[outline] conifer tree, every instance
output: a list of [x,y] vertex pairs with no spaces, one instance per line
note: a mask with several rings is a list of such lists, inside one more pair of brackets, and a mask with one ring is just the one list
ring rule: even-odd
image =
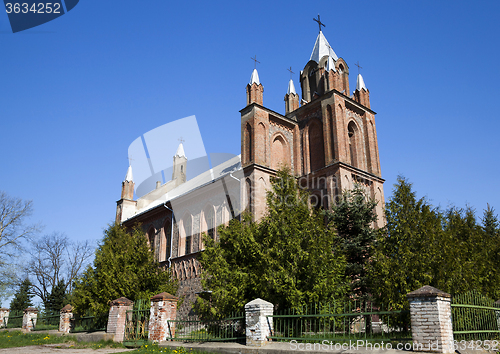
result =
[[10,311],[22,311],[27,308],[33,306],[32,299],[34,295],[33,295],[31,287],[31,283],[29,279],[25,279],[20,285],[18,290],[15,294],[10,304]]
[[72,295],[76,313],[83,313],[88,310],[98,315],[105,315],[109,310],[109,302],[121,297],[125,297],[133,301],[140,299],[148,299],[152,296],[165,291],[175,295],[177,284],[172,280],[170,270],[161,267],[150,250],[145,234],[139,227],[129,230],[119,224],[115,224],[108,227],[105,233],[103,241],[96,251],[96,255],[93,265],[88,267],[81,278],[76,282],[74,291]]
[[65,301],[67,296],[66,291],[66,285],[64,279],[60,279],[56,286],[52,288],[47,300],[44,305],[47,313],[52,313],[59,312],[65,305]]
[[325,227],[324,218],[318,211],[309,209],[306,193],[298,188],[295,178],[291,176],[289,170],[281,170],[272,181],[271,189],[267,196],[267,213],[258,224],[247,214],[240,221],[232,219],[227,227],[221,226],[218,231],[219,241],[215,241],[205,235],[204,239],[205,249],[201,255],[200,261],[204,270],[202,277],[203,288],[211,293],[207,299],[199,299],[197,305],[199,312],[204,316],[221,316],[228,315],[233,311],[241,311],[246,303],[257,298],[261,298],[274,304],[276,309],[297,308],[306,303],[329,301],[343,297],[346,289],[344,275],[345,259],[335,243],[335,232],[332,227]]
[[350,296],[354,296],[360,299],[366,299],[369,295],[369,288],[367,270],[368,263],[373,253],[373,244],[376,238],[376,231],[373,227],[373,223],[377,220],[375,209],[377,202],[373,200],[368,199],[363,190],[360,186],[356,186],[352,191],[345,191],[339,200],[332,208],[332,212],[327,212],[337,231],[341,246],[342,251],[346,257],[346,275],[350,282]]

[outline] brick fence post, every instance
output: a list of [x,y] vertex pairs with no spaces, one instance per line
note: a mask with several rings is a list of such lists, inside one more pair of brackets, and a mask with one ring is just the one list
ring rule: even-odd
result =
[[33,307],[27,307],[23,312],[23,316],[22,329],[29,332],[33,330],[34,326],[36,326],[36,324],[38,309],[37,309]]
[[497,310],[499,311],[495,311],[497,321],[497,325],[499,332],[500,330],[500,300],[497,300],[495,303],[499,309]]
[[267,337],[271,335],[273,330],[273,318],[267,318],[268,315],[273,315],[274,305],[259,298],[250,302],[245,305],[246,333],[246,346],[262,346],[266,344],[268,340]]
[[170,323],[167,321],[176,319],[177,311],[177,304],[178,298],[168,293],[164,292],[151,297],[151,302],[149,326],[148,340],[157,343],[165,342],[169,338],[175,337],[175,323]]
[[6,308],[0,308],[0,328],[5,327],[7,326],[8,318],[9,318],[9,314],[10,310]]
[[406,294],[410,304],[411,326],[414,351],[420,351],[446,353],[455,353],[451,314],[451,295],[428,285],[425,285],[419,289]]
[[68,333],[70,333],[71,327],[71,320],[73,317],[73,307],[69,304],[65,306],[60,310],[60,315],[59,332]]
[[124,342],[125,327],[126,323],[127,310],[132,310],[133,306],[133,302],[125,297],[120,298],[112,301],[110,309],[109,314],[106,332],[114,335],[113,340],[116,342]]

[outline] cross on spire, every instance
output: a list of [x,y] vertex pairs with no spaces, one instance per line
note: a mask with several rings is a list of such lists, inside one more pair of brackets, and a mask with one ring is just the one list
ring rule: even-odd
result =
[[177,140],[182,144],[182,143],[186,141],[181,137]]
[[290,73],[290,79],[292,79],[292,76],[294,73],[292,70],[291,66],[289,69],[287,69]]
[[251,59],[254,60],[254,69],[256,69],[256,64],[261,62],[256,59],[256,54],[253,59],[252,57]]
[[131,161],[135,160],[134,159],[130,157],[128,157],[129,162],[129,166],[131,166]]
[[360,74],[360,69],[361,69],[363,68],[359,65],[359,61],[355,64],[358,68],[358,74]]
[[320,16],[318,13],[318,18],[316,19],[317,18],[313,18],[314,21],[318,23],[319,28],[319,32],[321,32],[321,26],[325,27],[325,23],[324,25],[320,20]]

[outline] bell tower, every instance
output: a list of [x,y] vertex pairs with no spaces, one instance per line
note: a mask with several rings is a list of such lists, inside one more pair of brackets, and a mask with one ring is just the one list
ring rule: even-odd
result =
[[338,56],[324,35],[322,29],[325,25],[318,16],[316,20],[320,29],[308,62],[300,73],[301,102],[291,78],[285,96],[285,116],[263,107],[261,85],[255,68],[247,89],[247,106],[241,110],[242,162],[245,175],[245,182],[242,186],[242,195],[246,196],[245,204],[253,206],[252,212],[257,220],[264,214],[265,206],[255,206],[256,201],[265,200],[265,190],[269,188],[269,180],[276,170],[286,165],[298,179],[300,184],[311,193],[311,203],[317,207],[331,208],[343,190],[353,189],[357,184],[364,189],[368,197],[373,198],[378,202],[376,209],[378,219],[376,226],[380,227],[385,224],[384,211],[384,196],[375,123],[375,112],[371,110],[368,89],[360,73],[357,78],[356,89],[351,95],[349,87],[349,68],[345,60]]

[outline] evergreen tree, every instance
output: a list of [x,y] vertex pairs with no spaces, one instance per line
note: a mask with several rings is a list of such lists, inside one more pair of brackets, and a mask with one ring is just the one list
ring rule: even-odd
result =
[[65,305],[65,301],[67,296],[66,291],[66,285],[64,279],[60,279],[56,286],[52,288],[47,300],[44,304],[46,313],[52,313],[59,312]]
[[33,306],[32,299],[34,295],[33,294],[31,288],[31,282],[26,278],[20,285],[18,290],[15,294],[10,304],[10,311],[22,311],[27,308]]
[[241,311],[246,303],[259,297],[274,304],[276,309],[297,308],[306,303],[328,301],[341,298],[345,292],[345,281],[344,277],[345,259],[335,243],[335,230],[325,227],[324,218],[320,213],[308,207],[307,194],[298,188],[295,178],[286,170],[278,171],[267,197],[267,213],[259,223],[254,223],[249,215],[243,216],[242,221],[232,219],[227,227],[221,226],[218,231],[219,243],[204,235],[205,249],[201,255],[200,260],[203,268],[202,281],[203,288],[211,292],[210,300],[198,299],[197,306],[200,313],[205,316],[223,316],[235,311]]
[[327,212],[337,231],[340,239],[341,248],[346,257],[346,275],[350,282],[350,286],[351,290],[350,294],[362,299],[366,299],[369,295],[369,278],[367,272],[367,267],[373,253],[373,244],[376,238],[376,232],[373,227],[373,223],[377,220],[375,209],[377,202],[366,197],[364,191],[361,187],[357,186],[353,191],[345,191],[340,199],[332,208],[332,212]]
[[97,250],[93,266],[88,267],[81,278],[76,281],[74,291],[72,295],[76,313],[83,313],[88,310],[98,315],[105,315],[109,310],[109,302],[120,297],[125,297],[133,301],[140,299],[147,299],[151,296],[165,291],[175,295],[177,284],[172,280],[170,270],[161,267],[155,259],[154,254],[150,251],[145,234],[140,228],[129,230],[118,224],[114,224],[107,229],[103,241]]
[[373,295],[378,302],[393,309],[400,309],[407,305],[406,294],[427,284],[431,285],[434,278],[434,268],[436,264],[436,252],[440,246],[439,241],[441,230],[442,215],[427,202],[425,198],[417,199],[416,194],[412,189],[412,185],[404,177],[399,176],[392,196],[386,204],[386,228],[378,236],[377,241],[369,274],[373,285]]

